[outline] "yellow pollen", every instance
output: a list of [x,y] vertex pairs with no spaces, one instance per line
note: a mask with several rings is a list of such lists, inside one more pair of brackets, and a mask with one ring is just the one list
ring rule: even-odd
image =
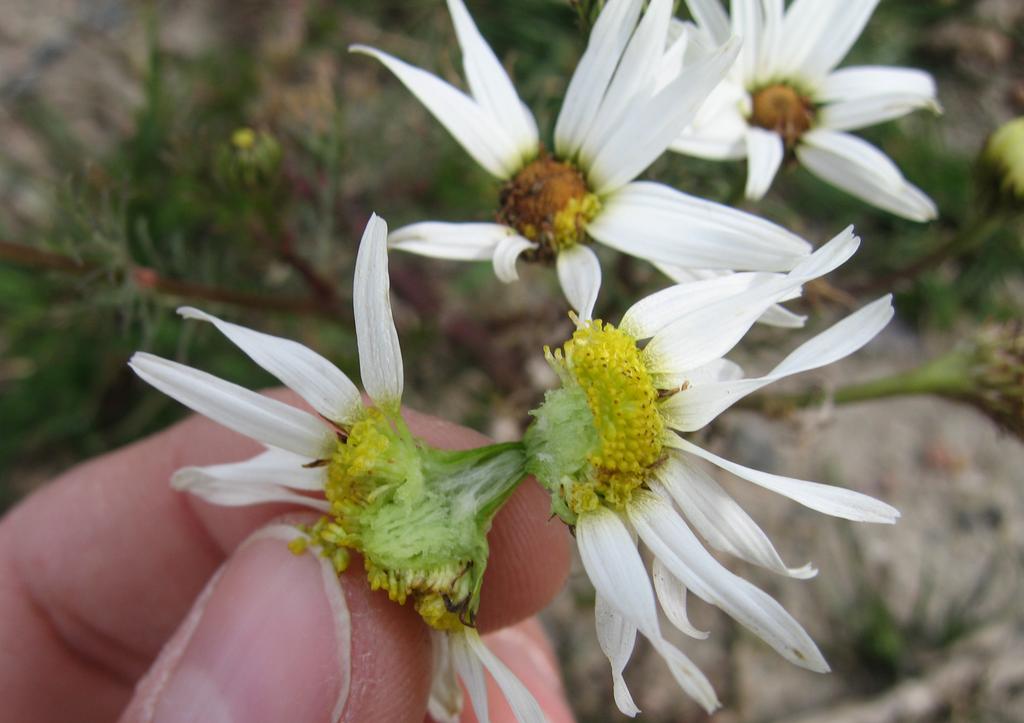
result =
[[645,482],[652,467],[661,459],[664,424],[657,407],[658,392],[643,362],[634,338],[612,325],[595,320],[579,326],[569,342],[551,356],[554,361],[563,365],[585,394],[598,436],[598,444],[587,457],[593,471],[586,480],[574,482],[567,504],[577,513],[593,510],[602,503],[620,509],[631,499],[633,492]]
[[810,129],[815,119],[815,110],[811,101],[788,84],[775,84],[753,92],[751,124],[776,132],[783,138],[787,149],[793,149],[804,133]]
[[582,175],[575,166],[544,155],[526,166],[501,189],[500,200],[501,207],[497,215],[498,221],[515,229],[523,236],[538,244],[539,248],[523,255],[529,260],[551,260],[561,250],[586,241],[586,226],[600,211],[600,202],[597,196],[590,192]]
[[361,505],[370,502],[373,495],[381,493],[373,474],[374,470],[391,443],[387,434],[381,429],[381,425],[388,426],[388,420],[378,408],[367,408],[364,415],[350,430],[347,439],[338,445],[328,466],[328,479],[325,489],[325,496],[334,509],[341,504],[355,503]]

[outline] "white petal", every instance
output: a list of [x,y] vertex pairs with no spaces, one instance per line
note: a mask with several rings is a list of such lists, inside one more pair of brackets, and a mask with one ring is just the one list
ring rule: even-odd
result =
[[387,246],[387,226],[383,219],[373,213],[366,227],[357,254],[353,286],[354,317],[356,329],[362,382],[368,394],[379,405],[393,405],[397,409],[402,396],[404,375],[401,352],[390,304]]
[[710,714],[721,706],[713,687],[699,668],[684,654],[666,641],[652,641],[653,646],[666,662],[673,677],[681,688]]
[[233,483],[243,486],[275,485],[292,489],[310,491],[323,491],[326,478],[326,467],[306,467],[311,460],[280,449],[269,448],[260,454],[242,462],[205,466],[186,467],[178,470],[172,477],[172,486],[183,489],[194,484],[193,480],[204,478],[213,479],[223,483]]
[[746,154],[745,134],[748,129],[747,124],[738,115],[734,118],[738,121],[727,126],[719,125],[717,131],[710,133],[696,130],[693,125],[684,130],[669,146],[669,150],[682,154],[712,160],[736,160],[744,158]]
[[829,515],[860,522],[893,524],[900,515],[899,511],[887,504],[863,494],[844,488],[767,473],[742,466],[713,454],[677,436],[671,446],[700,457],[733,474],[772,491],[787,497],[807,507]]
[[[776,63],[776,69],[780,76],[793,76],[805,82],[825,75],[829,69],[825,68],[818,70],[811,68],[810,79],[804,69],[807,59],[811,54],[841,5],[851,0],[793,0],[785,14],[781,34],[786,41],[778,46],[779,56]],[[852,0],[852,4],[861,0]]]
[[511,283],[519,279],[516,264],[519,256],[524,252],[531,249],[538,248],[536,244],[519,235],[508,235],[497,243],[493,253],[492,262],[495,273],[499,280],[505,283]]
[[601,283],[601,268],[596,254],[588,247],[578,244],[557,254],[557,270],[560,283],[567,299],[582,321],[591,320]]
[[777,225],[753,215],[679,192],[665,185],[649,182],[633,182],[620,189],[604,201],[604,206],[596,218],[588,224],[587,232],[603,244],[637,257],[684,267],[737,270],[780,271],[791,269],[810,252],[810,244]]
[[474,99],[509,133],[524,155],[536,153],[539,142],[536,121],[519,98],[510,79],[499,61],[476,27],[462,0],[448,0],[448,7],[454,23],[459,44],[463,54],[463,62],[466,79]]
[[778,66],[781,46],[789,41],[783,36],[784,12],[784,0],[763,0],[762,30],[758,48],[758,59],[753,80],[758,85],[763,85],[770,82],[779,75]]
[[378,50],[363,45],[352,45],[350,51],[369,55],[384,64],[435,117],[478,164],[497,178],[507,179],[516,172],[524,160],[523,150],[504,129],[498,120],[494,118],[472,98],[434,75]]
[[753,200],[760,200],[768,191],[781,165],[784,155],[784,146],[782,138],[776,133],[752,126],[748,131],[746,138],[747,142],[748,174],[745,191],[746,198]]
[[364,407],[358,390],[345,374],[328,360],[300,343],[256,331],[224,321],[192,307],[182,307],[177,310],[183,317],[210,322],[258,364],[298,394],[324,417],[336,423],[351,424]]
[[687,372],[687,380],[690,384],[695,385],[739,379],[743,377],[743,372],[741,367],[733,361],[723,358],[719,358],[711,361],[701,366],[692,369]]
[[456,723],[460,720],[463,707],[463,698],[454,665],[449,633],[431,629],[432,657],[432,670],[431,687],[427,707],[428,713],[436,723]]
[[807,317],[791,311],[780,305],[774,305],[770,307],[759,317],[758,322],[771,326],[782,328],[802,328],[805,324]]
[[474,629],[466,628],[461,634],[464,638],[471,652],[479,659],[498,685],[519,723],[544,723],[546,719],[537,701],[525,686],[506,665],[488,649]]
[[771,371],[769,375],[777,378],[807,371],[833,363],[857,351],[880,332],[893,317],[892,296],[886,295],[867,305],[806,342],[791,353]]
[[596,156],[588,160],[587,179],[595,193],[603,195],[620,188],[636,177],[662,154],[692,120],[700,106],[725,75],[735,58],[740,46],[738,40],[732,39],[709,56],[686,68],[679,76],[649,99],[638,99],[634,106],[604,142]]
[[731,0],[731,9],[730,16],[733,33],[742,40],[742,47],[737,62],[744,78],[753,79],[758,72],[764,20],[761,0]]
[[935,82],[931,75],[923,71],[906,68],[898,68],[861,66],[840,69],[828,76],[817,94],[816,101],[826,103],[820,110],[819,121],[822,126],[835,130],[850,130],[865,127],[897,118],[917,109],[926,108],[936,112],[942,112],[936,97]]
[[651,493],[638,493],[628,507],[629,518],[644,542],[667,569],[694,593],[709,603],[717,606],[754,632],[784,657],[797,665],[819,672],[827,672],[829,668],[812,640],[799,624],[773,599],[758,588],[722,567],[703,547],[694,535],[666,501]]
[[879,96],[861,100],[828,104],[822,107],[818,117],[822,127],[838,131],[846,131],[860,129],[878,124],[901,117],[921,107],[919,99],[902,96]]
[[556,153],[561,157],[571,159],[576,155],[597,113],[615,69],[634,29],[640,10],[641,0],[610,0],[603,9],[591,32],[587,47],[570,81],[554,132]]
[[657,477],[690,522],[712,547],[783,575],[801,579],[813,577],[818,572],[809,564],[797,569],[786,566],[767,536],[748,514],[729,496],[723,488],[696,464],[680,454],[671,454],[657,472]]
[[496,245],[516,232],[505,225],[489,223],[462,223],[422,222],[405,226],[391,232],[388,236],[388,244],[390,248],[432,257],[463,261],[483,261],[492,259]]
[[481,661],[469,645],[468,636],[464,630],[451,635],[449,639],[452,662],[470,698],[471,704],[476,715],[478,723],[489,723],[489,715],[487,689],[484,671]]
[[737,343],[763,313],[771,306],[790,297],[803,284],[832,270],[845,261],[855,252],[860,240],[849,227],[800,263],[788,275],[769,275],[766,280],[754,284],[747,290],[696,309],[663,328],[644,349],[643,354],[646,366],[654,374],[656,383],[666,384],[665,389],[681,382],[676,379],[691,369],[723,356]]
[[[177,490],[193,494],[213,504],[225,506],[243,506],[275,502],[295,504],[326,513],[331,511],[331,504],[321,497],[312,497],[296,493],[290,488],[298,485],[288,484],[293,481],[306,486],[300,489],[323,489],[325,473],[323,468],[305,469],[300,466],[302,459],[278,450],[271,450],[241,463],[216,465],[204,467],[184,467],[173,474],[170,484]],[[282,467],[276,455],[288,455],[295,467]],[[311,473],[305,480],[299,472]]]
[[336,439],[325,425],[308,413],[193,368],[140,351],[132,356],[129,365],[142,379],[186,406],[230,429],[268,445],[284,449],[312,460],[327,457]]
[[935,80],[928,72],[909,68],[881,66],[852,66],[839,69],[829,74],[817,91],[815,101],[825,103],[838,103],[868,100],[872,98],[899,96],[916,99],[916,107],[931,107],[937,111]]
[[804,135],[796,150],[799,161],[812,172],[828,182],[857,197],[880,208],[914,221],[927,221],[937,217],[936,205],[919,189],[904,178],[897,167],[884,153],[865,141],[845,133],[819,128]]
[[652,566],[652,578],[657,597],[663,611],[671,623],[679,630],[689,636],[699,639],[705,639],[709,638],[709,632],[700,630],[693,625],[688,618],[686,601],[687,595],[686,587],[665,568],[663,563],[656,558]]
[[579,159],[582,166],[587,167],[590,160],[595,158],[613,135],[616,129],[637,104],[647,100],[653,95],[668,32],[672,6],[671,0],[651,0],[623,53],[618,66],[579,151]]
[[727,78],[714,89],[693,120],[670,145],[670,149],[677,152],[715,160],[727,160],[744,158],[746,154],[746,136],[749,125],[744,113],[750,104],[750,97],[745,87]]
[[659,640],[661,636],[658,624],[654,594],[643,563],[633,538],[626,526],[617,514],[602,506],[593,511],[579,515],[576,528],[576,537],[582,563],[597,593],[614,609],[648,638]]
[[610,662],[613,679],[613,693],[617,708],[626,716],[635,717],[640,711],[633,700],[623,677],[623,672],[634,648],[637,629],[606,602],[602,595],[597,595],[595,603],[595,619],[598,642],[603,652]]
[[694,431],[705,426],[722,412],[750,393],[782,378],[828,365],[854,353],[870,341],[886,326],[894,314],[890,295],[871,303],[804,343],[789,355],[767,375],[758,378],[732,380],[702,384],[695,383],[662,402],[660,409],[672,427],[681,431]]
[[[723,270],[701,269],[694,269],[676,266],[671,264],[655,263],[656,267],[670,278],[678,283],[688,283],[699,280],[716,278],[729,275],[733,272]],[[786,328],[802,328],[806,320],[806,317],[790,311],[779,305],[771,306],[757,321],[772,326]],[[800,293],[796,293],[793,298],[797,298]]]
[[691,14],[701,28],[718,44],[724,43],[731,36],[730,20],[719,0],[686,0],[686,4]]
[[693,59],[707,53],[704,49],[694,50],[693,45],[698,42],[697,38],[701,36],[701,31],[692,23],[681,21],[675,18],[670,18],[667,35],[667,48],[657,63],[653,91],[656,92],[666,86],[680,73],[687,63],[687,58]]
[[732,297],[774,276],[766,273],[743,272],[680,283],[649,295],[631,306],[623,316],[619,328],[638,339],[651,338],[665,327],[685,315],[717,301]]
[[662,638],[659,628],[654,594],[643,563],[632,535],[617,514],[603,507],[579,516],[576,529],[577,542],[584,567],[599,596],[613,609],[644,634],[667,662],[676,681],[688,694],[709,711],[713,710],[719,705],[714,690],[706,678],[687,657]]
[[[820,6],[825,4],[819,0],[814,0],[818,13],[826,16],[826,21],[821,25],[817,34],[800,63],[800,69],[805,77],[815,79],[823,77],[834,68],[846,55],[863,30],[878,4],[878,0],[850,0],[832,3],[831,11]],[[785,38],[792,38],[791,28],[784,28]]]

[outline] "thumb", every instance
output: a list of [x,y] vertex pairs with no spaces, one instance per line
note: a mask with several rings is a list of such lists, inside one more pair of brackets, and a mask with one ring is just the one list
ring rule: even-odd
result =
[[345,720],[422,720],[430,682],[430,644],[426,629],[414,612],[389,602],[384,595],[370,591],[360,568],[338,577],[330,563],[313,554],[293,555],[285,544],[297,534],[294,528],[279,523],[260,530],[239,547],[209,583],[138,686],[121,723],[181,723],[198,720],[211,723],[314,722]]

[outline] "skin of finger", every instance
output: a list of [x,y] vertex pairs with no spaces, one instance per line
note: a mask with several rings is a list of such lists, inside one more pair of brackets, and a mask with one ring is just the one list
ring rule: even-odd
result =
[[[54,630],[65,654],[77,657],[85,670],[100,669],[127,693],[187,612],[192,601],[224,558],[247,535],[283,510],[271,505],[248,508],[219,508],[172,491],[165,482],[178,467],[244,459],[259,449],[255,444],[204,419],[192,418],[158,435],[77,467],[15,509],[0,525],[0,557],[6,556],[14,578],[40,618]],[[546,502],[539,490],[523,486],[500,514],[492,535],[493,554],[481,624],[486,626],[524,617],[531,609],[513,609],[520,604],[539,607],[559,588],[567,570],[568,542],[563,528],[546,522]],[[465,447],[478,443],[483,437],[439,421],[410,412],[410,422],[415,432],[437,446]],[[23,666],[0,671],[0,680],[9,675],[38,681],[44,671]],[[506,545],[521,545],[519,525],[537,524],[539,519],[544,527],[524,541],[527,547],[505,552]],[[15,629],[41,621],[20,620],[5,614],[0,623]],[[80,677],[83,696],[90,688],[93,671]],[[503,589],[501,582],[507,573],[517,584]],[[533,560],[543,554],[546,565],[531,567]],[[72,690],[77,679],[74,675],[62,683]],[[564,552],[565,564],[560,570],[559,549]]]
[[[293,555],[281,542],[290,538],[291,525],[276,523],[252,535],[225,563],[138,687],[121,723],[212,719],[227,713],[231,720],[253,723],[287,720],[300,723],[336,720],[341,700],[341,720],[417,720],[423,716],[430,680],[430,641],[426,630],[412,610],[391,604],[380,593],[370,592],[358,568],[336,577],[326,562],[311,554]],[[344,596],[341,609],[330,602],[331,595]]]
[[10,560],[0,559],[0,686],[0,718],[12,721],[30,721],[42,723],[78,720],[82,723],[105,723],[113,719],[124,703],[127,688],[105,670],[96,668],[92,662],[73,654],[47,618],[33,603],[20,580],[15,575]]

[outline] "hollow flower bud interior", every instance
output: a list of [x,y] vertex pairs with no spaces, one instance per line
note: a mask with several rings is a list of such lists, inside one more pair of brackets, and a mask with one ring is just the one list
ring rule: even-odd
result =
[[361,553],[372,589],[386,589],[391,600],[403,604],[410,598],[423,619],[435,629],[452,630],[474,625],[488,552],[486,536],[494,514],[524,475],[522,451],[517,444],[494,445],[466,451],[439,450],[412,436],[401,417],[371,406],[355,424],[341,433],[333,455],[323,462],[328,467],[324,494],[332,511],[306,530],[316,547],[342,571],[349,565],[349,549]]

